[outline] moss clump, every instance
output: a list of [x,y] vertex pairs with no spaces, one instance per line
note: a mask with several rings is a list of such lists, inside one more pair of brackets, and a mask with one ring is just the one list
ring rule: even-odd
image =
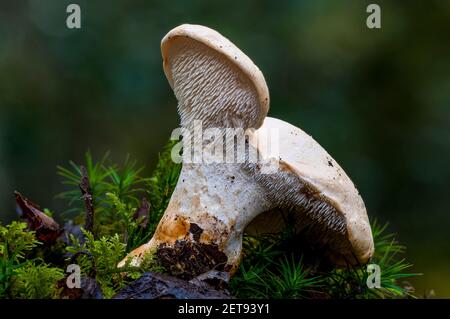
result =
[[33,260],[26,263],[22,266],[16,269],[11,292],[14,297],[24,299],[44,299],[59,298],[59,289],[57,289],[57,282],[64,277],[64,273],[62,269],[51,266],[39,260]]
[[52,298],[57,296],[56,282],[63,277],[63,271],[57,267],[52,267],[39,258],[26,259],[40,243],[36,240],[34,232],[26,230],[27,226],[25,223],[15,221],[6,226],[0,226],[0,298],[22,298],[26,299],[30,298],[34,299],[39,298]]
[[412,286],[403,280],[419,275],[408,271],[413,267],[403,257],[406,248],[399,244],[392,233],[387,233],[387,224],[381,225],[375,220],[372,225],[375,247],[375,253],[370,263],[378,265],[381,270],[381,288],[368,288],[367,280],[370,273],[365,265],[340,269],[331,269],[325,270],[316,262],[306,262],[301,253],[296,248],[295,242],[291,240],[293,234],[288,230],[280,234],[257,237],[244,236],[244,258],[239,270],[232,280],[231,285],[232,292],[239,297],[248,298],[300,298],[355,299],[392,298],[414,298]]

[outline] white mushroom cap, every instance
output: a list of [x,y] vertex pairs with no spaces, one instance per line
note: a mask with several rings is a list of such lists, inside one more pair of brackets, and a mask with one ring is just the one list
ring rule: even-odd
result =
[[[326,239],[330,257],[335,264],[344,264],[366,263],[372,255],[374,250],[374,245],[370,226],[364,203],[353,183],[336,161],[309,135],[293,125],[278,119],[267,117],[262,127],[254,133],[250,139],[250,144],[256,147],[263,158],[269,158],[269,148],[267,135],[276,130],[279,137],[278,152],[279,156],[278,161],[279,171],[275,174],[257,174],[257,179],[266,186],[271,201],[276,204],[277,208],[288,208],[294,210],[297,220],[296,230],[300,232],[307,226],[313,225],[314,230],[320,238],[315,237],[314,241]],[[268,215],[264,218],[264,213],[251,225],[250,230],[262,232],[268,231],[277,224],[276,220],[270,221],[274,214]]]
[[216,31],[204,26],[198,25],[183,24],[173,29],[162,39],[161,46],[164,72],[178,100],[178,107],[182,126],[189,126],[194,119],[204,121],[203,126],[256,128],[260,128],[269,108],[269,92],[263,75],[257,66],[240,50],[226,38]]

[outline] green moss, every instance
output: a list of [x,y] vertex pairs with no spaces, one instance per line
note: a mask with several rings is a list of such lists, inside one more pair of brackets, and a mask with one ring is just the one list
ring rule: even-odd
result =
[[385,298],[413,298],[415,297],[410,289],[411,285],[404,280],[421,274],[411,273],[412,264],[408,263],[404,257],[405,247],[399,244],[395,238],[395,234],[387,232],[388,224],[380,225],[376,219],[372,223],[372,230],[375,247],[375,252],[370,262],[379,266],[381,271],[381,288],[369,288],[367,285],[367,280],[369,273],[366,266],[335,270],[329,273],[326,277],[330,295],[336,298],[358,298],[362,299]]
[[[147,242],[151,237],[158,223],[168,204],[171,195],[177,183],[181,168],[181,164],[174,163],[171,158],[171,149],[175,142],[171,140],[164,148],[159,157],[157,165],[150,178],[145,178],[140,175],[145,168],[138,165],[133,161],[127,158],[122,166],[111,162],[108,153],[96,162],[90,153],[86,153],[84,166],[86,167],[94,201],[95,218],[94,235],[96,237],[120,234],[127,243],[127,250],[131,250]],[[58,173],[63,179],[63,184],[69,186],[68,190],[58,195],[59,198],[65,199],[72,208],[67,210],[67,214],[75,214],[74,219],[79,223],[83,223],[84,213],[84,204],[80,196],[79,185],[82,176],[81,165],[70,162],[68,167],[58,166]],[[150,202],[149,220],[145,228],[137,227],[139,221],[133,219],[133,215],[144,197]]]
[[67,246],[67,251],[76,258],[71,258],[71,262],[75,262],[81,267],[82,275],[95,278],[99,284],[103,292],[105,298],[110,298],[121,289],[125,287],[130,281],[139,278],[145,271],[151,271],[162,272],[164,269],[157,264],[153,253],[147,253],[144,257],[142,264],[138,267],[133,267],[128,264],[121,268],[117,268],[118,263],[125,257],[127,252],[125,243],[121,240],[119,235],[109,236],[103,236],[96,240],[90,232],[83,230],[85,237],[85,241],[82,245],[74,236],[70,236],[71,245]]
[[232,280],[231,285],[232,292],[239,297],[248,298],[254,297],[261,298],[336,298],[340,299],[405,298],[414,298],[409,284],[403,280],[419,275],[408,271],[413,267],[404,258],[405,247],[399,244],[395,239],[395,235],[387,232],[387,224],[382,226],[375,220],[372,225],[375,247],[375,253],[370,263],[378,265],[381,270],[381,288],[369,288],[367,284],[368,273],[366,265],[341,269],[335,269],[325,272],[316,270],[313,266],[303,262],[302,256],[292,254],[290,258],[285,255],[289,249],[289,230],[278,235],[261,236],[257,238],[249,236],[244,236],[244,258],[239,270]]
[[56,288],[57,281],[61,280],[64,276],[63,270],[49,265],[38,260],[32,260],[15,270],[13,283],[11,291],[14,298],[27,299],[45,299],[58,298],[59,294],[59,289]]
[[27,254],[36,247],[39,243],[36,239],[34,233],[26,231],[27,224],[20,222],[14,221],[10,224],[5,226],[0,226],[0,297],[2,298],[14,296],[11,290],[14,282],[15,276],[21,267],[23,267],[23,263]]

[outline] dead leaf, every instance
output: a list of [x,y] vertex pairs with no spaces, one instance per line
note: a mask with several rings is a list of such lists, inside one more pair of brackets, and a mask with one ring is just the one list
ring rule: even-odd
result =
[[37,240],[47,245],[53,244],[63,231],[55,220],[47,215],[41,211],[39,206],[23,196],[23,195],[16,191],[15,192],[15,196],[16,202],[23,218],[26,219],[29,229],[35,232]]

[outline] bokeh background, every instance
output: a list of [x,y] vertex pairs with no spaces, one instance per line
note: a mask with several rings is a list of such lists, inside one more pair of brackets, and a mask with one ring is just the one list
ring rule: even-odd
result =
[[[79,163],[88,148],[98,157],[109,149],[116,161],[123,161],[128,153],[151,170],[161,149],[178,123],[176,102],[162,71],[159,44],[165,33],[180,23],[204,24],[220,31],[251,57],[264,73],[271,92],[270,115],[288,121],[310,133],[343,167],[359,188],[371,216],[390,223],[390,228],[407,247],[407,257],[415,266],[413,270],[426,274],[412,281],[419,295],[432,288],[438,297],[450,297],[450,1],[376,1],[382,8],[382,29],[372,31],[365,26],[367,1],[303,1],[299,0],[281,1],[163,1],[1,0],[0,5],[0,219],[4,224],[15,217],[13,191],[17,189],[43,206],[59,211],[64,209],[63,202],[54,198],[63,188],[56,174],[56,165],[73,160]],[[70,3],[80,4],[82,12],[82,28],[77,30],[66,29],[66,6]]]

